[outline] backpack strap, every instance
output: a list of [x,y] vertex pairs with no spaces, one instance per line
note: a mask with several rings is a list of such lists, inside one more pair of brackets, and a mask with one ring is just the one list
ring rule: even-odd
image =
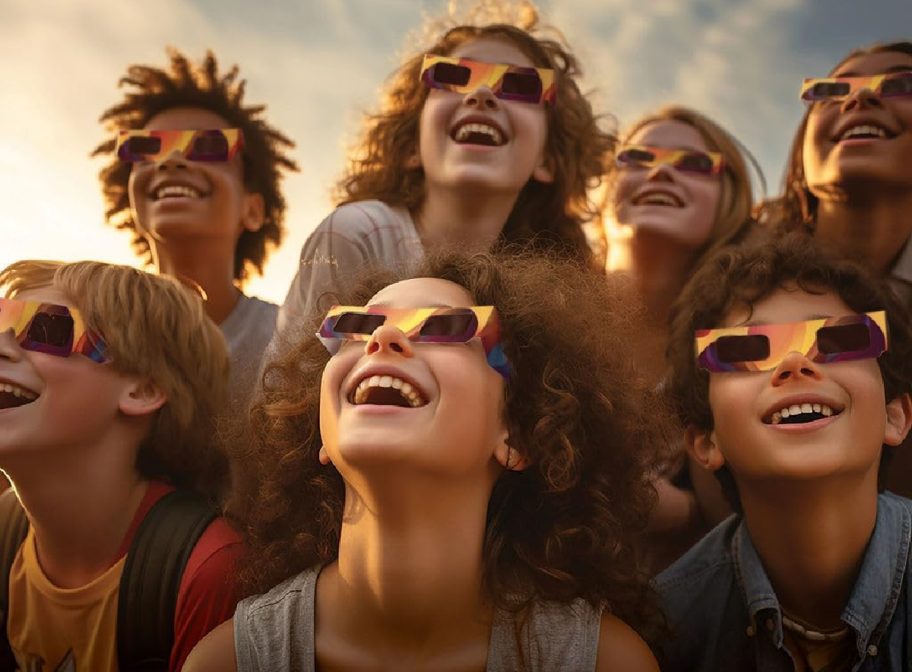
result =
[[26,536],[29,524],[25,513],[13,489],[9,488],[0,495],[0,670],[16,670],[16,662],[13,656],[7,633],[7,620],[9,596],[9,577],[13,562]]
[[139,526],[126,557],[120,584],[117,621],[117,652],[119,669],[123,672],[138,672],[167,671],[174,642],[174,620],[180,583],[190,554],[204,531],[218,515],[217,509],[200,496],[190,491],[178,489],[166,494],[152,507]]

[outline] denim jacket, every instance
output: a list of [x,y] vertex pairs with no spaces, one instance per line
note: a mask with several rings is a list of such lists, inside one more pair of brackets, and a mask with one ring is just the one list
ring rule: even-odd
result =
[[[671,641],[653,643],[663,671],[715,672],[725,671],[792,672],[795,666],[784,644],[781,607],[742,519],[734,515],[715,528],[690,551],[655,579],[673,634]],[[912,668],[912,598],[907,586],[910,574],[910,537],[912,533],[912,501],[887,493],[879,496],[875,527],[863,559],[861,570],[841,618],[855,637],[852,672],[909,672]]]

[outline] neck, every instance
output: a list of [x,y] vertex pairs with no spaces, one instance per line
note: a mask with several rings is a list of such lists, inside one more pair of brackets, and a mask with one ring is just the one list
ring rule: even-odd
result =
[[747,526],[768,577],[784,609],[794,616],[822,628],[833,628],[843,625],[841,617],[856,581],[867,546],[875,527],[877,511],[877,466],[860,483],[856,477],[837,481],[793,483],[768,483],[760,487],[739,485]]
[[38,558],[43,571],[51,582],[62,588],[76,588],[87,584],[105,572],[116,560],[117,552],[146,490],[147,484],[135,469],[136,451],[128,449],[130,445],[138,446],[140,437],[127,432],[112,432],[103,441],[89,445],[69,445],[52,455],[28,455],[22,460],[4,466],[28,515],[29,521],[34,530]]
[[419,235],[426,250],[449,249],[458,249],[470,252],[482,252],[490,250],[502,232],[518,196],[517,192],[494,192],[479,190],[429,188],[426,197],[413,215]]
[[155,265],[159,273],[171,275],[181,280],[189,279],[199,285],[206,294],[205,309],[210,319],[217,324],[221,324],[230,314],[237,302],[241,293],[234,283],[234,253],[233,242],[230,250],[218,250],[218,241],[206,238],[199,239],[183,239],[172,245],[162,241],[153,241],[153,256]]
[[881,275],[887,273],[912,232],[912,219],[909,215],[912,210],[912,191],[895,191],[887,195],[881,193],[853,195],[842,200],[819,200],[816,218],[815,236],[834,246],[848,256],[857,259]]
[[329,620],[340,635],[363,645],[364,650],[415,652],[417,642],[425,653],[463,648],[472,641],[487,650],[491,612],[482,595],[483,556],[482,549],[490,484],[483,481],[448,483],[440,480],[416,486],[417,477],[408,485],[402,483],[383,492],[369,491],[363,498],[348,485],[337,563],[320,575],[326,604],[336,605]]

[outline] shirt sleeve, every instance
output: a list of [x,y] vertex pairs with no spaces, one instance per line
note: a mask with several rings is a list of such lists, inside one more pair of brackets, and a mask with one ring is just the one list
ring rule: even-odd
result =
[[239,596],[235,578],[235,564],[241,553],[243,547],[239,536],[223,518],[218,518],[206,529],[191,553],[181,580],[177,601],[174,625],[175,639],[169,666],[169,672],[178,672],[192,649],[202,638],[218,625],[228,620],[233,614]]

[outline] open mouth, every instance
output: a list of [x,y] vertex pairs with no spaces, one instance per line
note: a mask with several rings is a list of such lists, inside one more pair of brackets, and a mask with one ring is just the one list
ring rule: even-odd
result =
[[683,201],[677,196],[669,192],[663,191],[649,190],[637,195],[632,201],[632,204],[636,206],[648,205],[680,208],[684,206]]
[[785,406],[773,412],[768,416],[763,418],[764,424],[779,425],[806,424],[826,418],[839,415],[843,409],[834,407],[824,403],[802,403]]
[[416,408],[424,406],[428,403],[425,394],[415,384],[392,375],[374,375],[362,379],[349,396],[349,402],[355,405],[388,405],[406,408]]
[[0,383],[0,410],[20,407],[36,400],[40,396],[36,393],[16,385],[8,383]]
[[173,198],[203,198],[206,194],[192,186],[184,184],[164,184],[155,188],[150,194],[151,198],[157,201]]
[[890,139],[896,136],[894,133],[876,124],[866,123],[851,126],[844,130],[837,138],[837,143],[848,140],[871,139]]
[[458,144],[469,144],[495,147],[504,145],[506,141],[504,134],[500,129],[490,124],[474,122],[459,124],[451,131],[451,138]]

